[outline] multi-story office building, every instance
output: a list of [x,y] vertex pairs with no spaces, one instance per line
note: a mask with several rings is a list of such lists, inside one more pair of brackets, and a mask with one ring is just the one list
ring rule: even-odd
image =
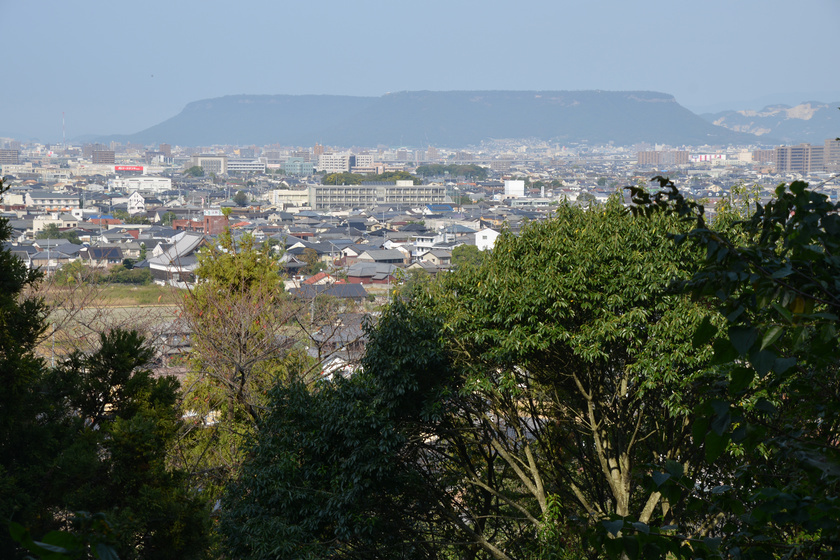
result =
[[193,167],[197,166],[202,168],[206,174],[213,173],[216,175],[223,175],[227,174],[227,165],[228,159],[226,155],[204,154],[191,156],[190,166]]
[[752,163],[771,163],[775,164],[775,158],[776,158],[774,149],[769,149],[765,150],[756,150],[752,152]]
[[663,151],[642,151],[638,152],[638,165],[664,166],[665,165],[671,166],[676,165],[684,165],[689,163],[689,152],[685,151]]
[[91,162],[95,165],[97,164],[112,165],[115,163],[115,152],[111,150],[97,150],[92,152]]
[[437,185],[414,185],[411,179],[394,183],[379,182],[375,183],[364,183],[360,185],[314,185],[309,187],[309,205],[314,209],[343,208],[369,208],[383,205],[399,207],[417,207],[429,204],[441,203],[445,201],[445,187]]
[[17,165],[19,162],[19,150],[13,149],[0,149],[0,165]]
[[266,168],[266,162],[259,160],[250,160],[232,159],[227,161],[227,173],[240,172],[249,173],[253,172],[260,173],[264,173]]
[[313,171],[313,165],[302,157],[292,156],[294,157],[288,157],[285,162],[282,163],[283,172],[290,175],[310,175]]

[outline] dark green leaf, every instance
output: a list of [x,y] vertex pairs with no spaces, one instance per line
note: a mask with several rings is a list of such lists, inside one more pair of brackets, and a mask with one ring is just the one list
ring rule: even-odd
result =
[[729,387],[729,393],[734,396],[738,394],[747,388],[748,388],[754,378],[755,372],[752,368],[738,367],[731,372],[731,379]]
[[616,536],[619,534],[624,526],[624,520],[605,520],[601,522],[601,523],[611,535]]
[[692,342],[694,347],[698,348],[708,343],[717,332],[717,328],[712,324],[710,319],[707,315],[696,330],[693,337]]
[[705,453],[707,462],[712,463],[724,452],[729,440],[729,435],[727,434],[720,435],[713,431],[711,431],[706,434],[705,443]]
[[746,355],[755,343],[758,335],[757,329],[750,327],[734,326],[729,329],[729,337],[732,344],[738,354],[742,356]]

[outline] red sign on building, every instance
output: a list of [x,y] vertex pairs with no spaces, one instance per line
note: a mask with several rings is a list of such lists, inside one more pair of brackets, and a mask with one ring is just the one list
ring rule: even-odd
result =
[[115,169],[114,167],[115,172],[120,171],[138,171],[142,172],[144,167],[140,166],[131,166],[119,165],[115,165]]

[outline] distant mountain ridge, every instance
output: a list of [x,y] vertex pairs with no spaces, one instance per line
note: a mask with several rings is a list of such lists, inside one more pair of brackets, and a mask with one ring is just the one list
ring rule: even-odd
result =
[[678,104],[672,94],[644,91],[461,91],[443,92],[418,91],[393,93],[377,97],[321,95],[238,95],[198,101],[188,104],[181,113],[159,124],[132,135],[102,138],[148,144],[163,142],[188,146],[222,144],[272,144],[310,146],[317,143],[346,146],[373,146],[380,145],[418,147],[430,146],[457,147],[478,144],[484,140],[506,138],[532,138],[555,141],[563,144],[587,141],[591,143],[626,145],[643,142],[683,145],[754,143],[758,139],[750,134],[729,130],[706,121]]
[[784,105],[770,105],[759,111],[749,110],[715,112],[700,115],[708,122],[735,131],[776,138],[780,143],[793,144],[803,143],[822,144],[826,139],[840,137],[840,102],[828,103],[809,101],[794,106]]

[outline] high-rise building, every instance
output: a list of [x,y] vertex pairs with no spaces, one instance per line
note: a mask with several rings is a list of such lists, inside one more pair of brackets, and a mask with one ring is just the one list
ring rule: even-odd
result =
[[165,155],[165,157],[170,158],[172,157],[171,145],[166,143],[161,143],[159,146],[159,151]]
[[664,166],[683,165],[688,164],[690,159],[690,154],[686,151],[659,150],[657,151],[641,151],[637,153],[638,161],[638,165]]
[[825,171],[824,146],[813,146],[806,143],[795,146],[780,146],[775,149],[775,167],[777,173],[794,173],[805,174]]
[[115,152],[111,150],[94,150],[92,154],[91,160],[93,164],[98,164],[113,165],[115,162]]
[[0,149],[0,165],[17,165],[19,162],[19,151],[15,149]]

